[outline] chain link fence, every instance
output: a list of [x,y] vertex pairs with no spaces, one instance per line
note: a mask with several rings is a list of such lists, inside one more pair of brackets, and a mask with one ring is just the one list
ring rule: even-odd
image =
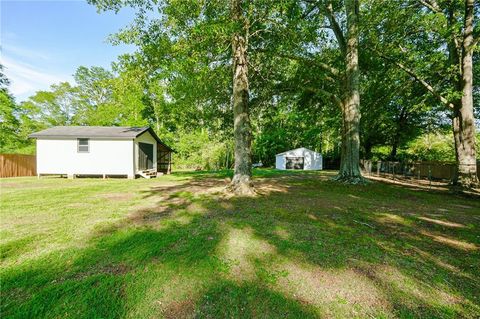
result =
[[[456,179],[458,172],[458,164],[451,162],[436,162],[430,161],[408,162],[384,161],[361,160],[361,166],[363,173],[368,176],[374,176],[393,179],[394,180],[427,181],[431,184],[432,182],[449,184]],[[480,161],[477,161],[477,175],[480,179]]]

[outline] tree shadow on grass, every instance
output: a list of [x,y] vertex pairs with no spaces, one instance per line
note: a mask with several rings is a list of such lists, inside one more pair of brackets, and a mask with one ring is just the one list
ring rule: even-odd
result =
[[[313,176],[294,174],[269,179],[269,186],[281,184],[285,187],[273,189],[257,181],[257,185],[262,195],[256,198],[195,197],[193,193],[189,193],[190,186],[201,187],[203,178],[194,178],[192,182],[168,190],[177,198],[179,194],[190,202],[197,202],[217,219],[237,229],[253,229],[255,236],[275,247],[278,254],[287,258],[304,260],[308,263],[324,269],[340,269],[351,268],[356,273],[368,279],[383,296],[387,296],[384,310],[399,315],[437,316],[441,317],[474,315],[480,308],[477,301],[480,284],[475,274],[479,271],[478,238],[474,230],[479,225],[466,212],[459,214],[455,208],[472,199],[461,196],[424,191],[413,190],[399,186],[376,183],[364,187],[343,185]],[[145,198],[153,198],[159,193],[165,194],[165,189],[158,188],[144,193]],[[204,187],[213,187],[216,181],[210,177]],[[464,206],[478,211],[478,205]]]
[[196,304],[194,313],[196,318],[306,318],[317,318],[318,315],[311,306],[297,302],[299,301],[286,298],[282,293],[275,292],[260,284],[256,283],[248,283],[240,284],[230,281],[221,280],[203,294],[203,296]]
[[256,180],[260,195],[255,198],[228,198],[208,191],[222,186],[225,182],[222,178],[195,176],[181,185],[152,187],[142,195],[149,206],[139,208],[121,222],[98,230],[83,248],[58,252],[8,269],[2,273],[2,318],[49,318],[53,317],[78,318],[164,317],[169,318],[191,317],[210,318],[239,317],[249,318],[290,317],[298,318],[355,316],[360,317],[474,317],[479,310],[479,284],[478,226],[479,206],[475,201],[446,195],[415,191],[376,183],[363,187],[336,184],[314,174],[298,175],[293,174]]
[[198,263],[209,261],[215,267],[215,259],[210,259],[209,254],[215,246],[216,231],[213,223],[206,224],[197,219],[186,225],[173,224],[160,231],[145,228],[133,229],[117,229],[94,238],[87,248],[76,251],[61,252],[49,255],[33,262],[15,268],[11,268],[2,274],[2,316],[7,317],[26,318],[77,317],[90,318],[94,317],[111,318],[123,317],[128,311],[124,303],[131,279],[144,271],[148,264],[160,264],[168,268],[187,268]]
[[[226,281],[218,282],[221,275],[229,267],[214,254],[221,237],[216,220],[205,215],[193,217],[188,224],[170,223],[160,230],[144,227],[131,227],[123,223],[97,232],[86,248],[75,251],[71,250],[50,254],[27,264],[11,268],[2,274],[2,295],[1,312],[3,318],[109,318],[142,317],[188,318],[194,316],[208,318],[217,317],[223,308],[228,313],[243,316],[259,311],[257,317],[264,317],[265,312],[274,317],[287,317],[308,318],[308,313],[298,301],[288,299],[256,283],[249,283],[247,287]],[[212,305],[223,292],[228,294],[223,296],[224,300]],[[235,308],[233,304],[247,303],[246,307]],[[213,300],[207,301],[209,293]]]
[[[468,197],[424,191],[414,191],[397,186],[375,184],[365,187],[354,187],[313,179],[306,181],[291,179],[286,192],[278,192],[254,199],[248,198],[232,198],[202,202],[208,211],[215,211],[217,217],[233,227],[241,229],[253,229],[256,237],[275,247],[278,254],[289,259],[303,261],[322,269],[350,269],[369,280],[387,301],[386,309],[391,309],[391,314],[402,316],[473,317],[480,311],[480,281],[477,275],[480,270],[480,241],[478,234],[480,208],[477,202]],[[320,275],[312,273],[313,277]]]

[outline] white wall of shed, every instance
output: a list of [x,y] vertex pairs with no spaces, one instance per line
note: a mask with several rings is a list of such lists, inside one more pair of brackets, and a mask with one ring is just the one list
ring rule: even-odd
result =
[[322,168],[322,155],[316,152],[305,149],[304,154],[304,170],[321,170]]
[[282,155],[277,155],[276,158],[276,169],[283,170],[287,169],[286,168],[286,160],[284,156]]
[[74,139],[37,139],[37,174],[64,174],[71,175],[75,174],[94,175],[100,174],[113,175],[127,175],[131,176],[134,174],[133,147],[133,140],[89,139],[89,152],[77,152],[78,142],[75,137]]
[[304,148],[301,148],[292,150],[276,155],[276,169],[286,170],[286,157],[304,157],[304,170],[323,170],[323,160],[321,154],[311,150]]

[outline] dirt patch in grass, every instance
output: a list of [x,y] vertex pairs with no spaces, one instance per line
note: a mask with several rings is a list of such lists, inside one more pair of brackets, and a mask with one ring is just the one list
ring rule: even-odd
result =
[[120,276],[129,272],[133,269],[125,264],[119,263],[121,264],[111,264],[100,267],[93,267],[90,269],[62,278],[55,282],[62,282],[66,280],[83,280],[91,276],[98,275],[107,275]]
[[365,271],[364,269],[363,273],[367,273],[370,278],[392,294],[396,294],[400,296],[408,291],[408,295],[415,297],[402,300],[408,306],[415,309],[418,305],[418,300],[421,300],[421,304],[437,304],[445,306],[453,305],[462,302],[461,298],[449,292],[437,289],[436,289],[427,283],[420,282],[414,277],[404,274],[396,268],[391,266],[374,266]]
[[221,191],[227,184],[223,179],[206,178],[204,179],[195,179],[184,182],[179,183],[172,185],[156,185],[149,188],[141,191],[142,198],[146,199],[161,200],[165,201],[177,197],[182,196],[182,193],[186,193],[193,194],[197,196],[204,194],[211,194],[217,191]]
[[223,242],[219,244],[218,252],[219,256],[229,265],[230,270],[229,275],[233,280],[238,281],[251,280],[255,278],[256,271],[255,266],[255,261],[266,258],[275,253],[275,248],[263,240],[256,238],[253,234],[253,230],[248,228],[242,229],[230,228],[224,232],[226,232]]
[[188,300],[178,301],[173,301],[164,309],[162,313],[166,319],[182,319],[193,318],[194,316],[195,303],[189,299]]
[[279,278],[278,282],[274,285],[276,289],[302,302],[312,305],[321,310],[323,315],[329,317],[367,317],[374,313],[387,313],[391,312],[392,307],[380,289],[368,278],[362,274],[357,273],[354,269],[332,270],[324,270],[318,267],[297,262],[296,263],[288,262],[277,266],[289,275]]

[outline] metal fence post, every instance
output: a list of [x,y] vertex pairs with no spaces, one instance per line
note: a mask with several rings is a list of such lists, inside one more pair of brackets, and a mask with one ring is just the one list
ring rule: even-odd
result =
[[428,169],[429,183],[429,188],[431,189],[432,182],[431,179],[431,165],[428,165]]

